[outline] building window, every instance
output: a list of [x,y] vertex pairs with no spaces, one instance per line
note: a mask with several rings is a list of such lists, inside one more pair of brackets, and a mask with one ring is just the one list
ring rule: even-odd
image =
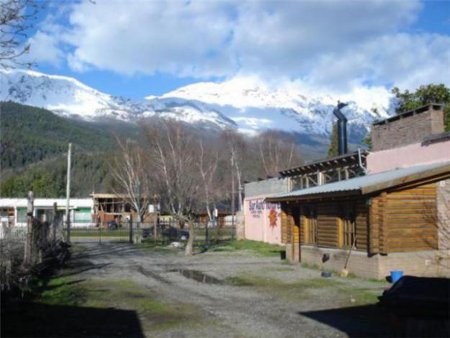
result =
[[315,207],[307,207],[304,209],[305,227],[305,242],[309,244],[317,244],[317,211]]
[[27,208],[17,208],[17,222],[20,223],[26,223],[27,221]]
[[92,218],[91,209],[89,208],[80,208],[74,210],[74,223],[90,223],[92,222]]

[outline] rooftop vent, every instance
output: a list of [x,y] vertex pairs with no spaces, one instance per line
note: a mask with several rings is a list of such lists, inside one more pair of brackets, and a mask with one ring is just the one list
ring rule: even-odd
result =
[[338,154],[339,156],[344,155],[347,153],[347,119],[343,113],[342,114],[341,109],[348,105],[348,103],[343,103],[338,101],[338,105],[334,108],[333,113],[337,118],[338,120]]

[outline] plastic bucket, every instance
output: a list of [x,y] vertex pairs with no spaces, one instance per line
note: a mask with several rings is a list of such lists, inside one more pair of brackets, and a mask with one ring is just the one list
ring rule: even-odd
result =
[[398,281],[403,275],[403,271],[399,270],[394,270],[390,271],[391,282],[394,283]]

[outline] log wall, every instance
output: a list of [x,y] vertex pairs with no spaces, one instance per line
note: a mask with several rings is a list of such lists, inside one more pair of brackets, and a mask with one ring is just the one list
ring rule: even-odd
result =
[[[317,208],[317,222],[318,232],[317,245],[321,247],[339,248],[343,246],[343,208],[348,207],[353,208],[355,214],[356,230],[356,238],[357,236],[356,248],[362,250],[367,250],[368,244],[368,207],[365,200],[350,200],[343,202],[325,202],[309,205]],[[303,211],[299,224],[301,224],[300,232],[301,244],[310,244],[309,242],[305,242],[308,238],[306,227],[307,221]]]
[[339,238],[338,229],[338,212],[336,204],[330,203],[325,203],[317,205],[317,222],[318,232],[317,245],[325,247],[338,247],[338,236]]
[[370,214],[370,238],[369,252],[375,254],[375,253],[406,252],[437,249],[436,183],[433,183],[397,191],[385,192],[378,196],[372,199],[372,204]]

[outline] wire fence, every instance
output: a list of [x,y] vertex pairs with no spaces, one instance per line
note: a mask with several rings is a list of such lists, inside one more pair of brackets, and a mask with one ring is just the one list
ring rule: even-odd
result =
[[[35,218],[31,218],[30,228],[31,232],[27,234],[27,227],[10,227],[6,224],[0,224],[0,291],[8,290],[15,286],[22,287],[23,282],[37,266],[42,265],[49,261],[57,261],[62,265],[69,254],[67,241],[69,234],[68,228],[64,226],[62,218],[54,219],[50,222],[42,222]],[[155,231],[155,224],[124,223],[115,227],[98,227],[94,225],[89,227],[71,227],[70,232],[70,242],[92,242],[96,243],[109,242],[126,242],[135,243],[143,241],[152,241],[156,243],[165,244],[176,241],[187,241],[190,235],[188,228],[179,228],[175,222],[157,222]],[[194,227],[194,239],[197,244],[206,244],[228,240],[235,238],[235,228],[230,226],[222,227],[196,223]]]
[[[83,243],[122,242],[128,242],[132,243],[138,241],[152,240],[164,243],[172,241],[183,241],[188,239],[190,234],[187,227],[179,228],[176,222],[159,222],[156,226],[156,233],[155,230],[155,224],[144,223],[138,224],[133,222],[130,229],[130,223],[125,223],[112,227],[98,227],[94,226],[86,227],[73,227],[70,231],[70,236],[71,242]],[[194,229],[194,236],[196,241],[209,241],[213,240],[220,241],[234,239],[234,228],[230,227],[213,227],[202,224],[196,223]],[[63,232],[67,232],[66,228]]]

